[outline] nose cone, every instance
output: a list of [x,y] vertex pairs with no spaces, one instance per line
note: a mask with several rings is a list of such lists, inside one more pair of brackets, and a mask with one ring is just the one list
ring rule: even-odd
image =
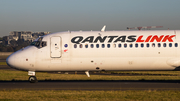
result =
[[15,61],[16,57],[14,53],[10,55],[6,60],[7,65],[8,65],[13,68],[15,68],[16,62]]

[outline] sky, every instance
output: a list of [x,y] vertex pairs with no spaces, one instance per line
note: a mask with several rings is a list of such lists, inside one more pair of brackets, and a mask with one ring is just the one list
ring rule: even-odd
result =
[[100,31],[103,26],[106,25],[106,30],[110,31],[113,30],[128,30],[125,28],[129,27],[150,26],[162,26],[164,27],[159,29],[165,29],[180,30],[180,0],[0,0],[0,37],[8,36],[10,31],[31,31],[35,32],[40,31],[48,31],[52,33],[55,32],[66,31],[70,30],[71,31],[80,31],[78,30],[88,31],[92,30],[96,31]]

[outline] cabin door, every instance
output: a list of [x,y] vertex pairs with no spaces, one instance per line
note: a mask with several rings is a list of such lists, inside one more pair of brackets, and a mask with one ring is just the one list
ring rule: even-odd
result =
[[52,58],[60,58],[61,56],[61,37],[51,37],[51,41],[50,46],[51,47],[50,50],[51,54],[50,52]]

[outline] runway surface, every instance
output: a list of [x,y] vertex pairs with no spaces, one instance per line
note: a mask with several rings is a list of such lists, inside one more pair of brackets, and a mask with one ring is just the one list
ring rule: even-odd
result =
[[36,83],[30,83],[27,81],[0,81],[0,90],[8,90],[17,89],[34,90],[180,90],[180,85],[179,81],[40,81]]
[[0,62],[6,62],[6,60],[4,59],[0,59]]
[[1,65],[0,68],[0,70],[16,70],[6,65]]

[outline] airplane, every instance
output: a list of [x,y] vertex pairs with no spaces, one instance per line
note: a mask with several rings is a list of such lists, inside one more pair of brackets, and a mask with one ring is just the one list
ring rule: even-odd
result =
[[46,35],[39,38],[33,41],[30,45],[15,52],[9,56],[6,60],[7,64],[11,67],[19,70],[28,71],[29,79],[28,79],[30,83],[38,82],[34,72],[46,72],[55,71],[59,72],[64,71],[64,72],[73,71],[81,71],[85,72],[88,77],[90,77],[89,71],[125,71],[148,70],[146,71],[155,70],[179,70],[180,64],[180,49],[179,45],[180,41],[180,30],[140,30],[116,31],[105,31],[106,25],[99,31],[74,31],[58,32]]

